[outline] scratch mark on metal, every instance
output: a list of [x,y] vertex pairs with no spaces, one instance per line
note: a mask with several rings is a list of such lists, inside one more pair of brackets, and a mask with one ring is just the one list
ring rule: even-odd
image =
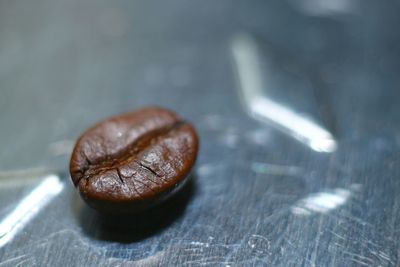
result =
[[14,266],[17,267],[21,266],[29,261],[29,257],[28,259],[23,260],[16,265]]
[[210,244],[208,243],[206,243],[193,241],[189,244],[197,246],[202,246],[209,247]]
[[11,263],[15,261],[21,260],[22,259],[26,259],[27,257],[27,255],[19,255],[21,256],[17,256],[6,260],[1,262],[0,265],[1,266],[6,266]]
[[291,247],[296,248],[298,247],[296,246],[295,246],[291,240],[289,238],[285,237],[284,239]]
[[368,263],[366,263],[360,260],[353,258],[351,258],[351,260],[365,266],[370,266],[370,264]]
[[351,259],[358,262],[363,263],[367,265],[369,264],[364,262],[366,261],[372,263],[374,263],[373,259],[370,258],[365,256],[354,253],[344,250],[343,252],[342,250],[342,253],[353,257]]
[[345,240],[346,240],[346,238],[338,234],[331,230],[329,230],[327,231],[331,233],[340,239]]
[[315,243],[313,251],[311,255],[311,259],[310,260],[311,266],[316,266],[317,252],[318,250],[321,237],[322,231],[322,222],[323,218],[321,217],[318,221],[318,228],[317,235],[315,239]]
[[388,255],[382,251],[379,251],[378,255],[382,258],[385,259],[389,261],[391,261],[390,257],[388,256],[390,255]]
[[[257,251],[263,253],[267,253],[270,248],[270,242],[265,236],[253,234],[249,239],[247,243],[253,249],[257,249]],[[266,246],[266,247],[264,246],[265,244]]]
[[379,251],[377,252],[369,248],[368,247],[369,252],[379,260],[379,261],[388,262],[394,265],[395,264],[393,260],[391,259],[389,255],[388,255],[384,252],[383,251]]

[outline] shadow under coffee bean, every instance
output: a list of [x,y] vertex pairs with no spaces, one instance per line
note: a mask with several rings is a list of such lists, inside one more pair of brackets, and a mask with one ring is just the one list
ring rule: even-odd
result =
[[88,205],[102,213],[114,216],[118,214],[132,214],[144,211],[164,201],[179,191],[188,179],[188,175],[196,160],[198,149],[198,137],[192,125],[182,119],[172,111],[156,107],[150,107],[108,118],[98,123],[84,132],[78,140],[71,156],[70,167],[71,178],[83,199]]
[[191,177],[187,183],[178,193],[166,201],[156,206],[145,211],[134,214],[120,214],[112,216],[108,216],[98,212],[83,205],[78,213],[78,217],[84,233],[94,239],[106,241],[114,241],[124,243],[128,243],[137,242],[163,231],[170,225],[178,220],[183,214],[188,204],[196,193],[196,181],[195,177]]

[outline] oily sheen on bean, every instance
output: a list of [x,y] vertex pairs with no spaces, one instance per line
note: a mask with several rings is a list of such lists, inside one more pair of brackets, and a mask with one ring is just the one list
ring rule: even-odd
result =
[[108,118],[96,124],[83,133],[76,142],[70,161],[70,172],[73,183],[77,188],[82,198],[86,201],[88,205],[99,211],[109,213],[133,213],[144,210],[157,204],[176,193],[188,179],[188,175],[195,162],[198,150],[198,137],[192,125],[182,119],[175,113],[167,109],[156,107],[149,107]]

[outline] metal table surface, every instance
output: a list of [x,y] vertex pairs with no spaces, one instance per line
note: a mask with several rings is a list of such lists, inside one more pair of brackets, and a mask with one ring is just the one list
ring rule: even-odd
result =
[[[400,145],[399,74],[400,64],[399,1],[346,0],[212,1],[153,1],[0,1],[0,266],[400,266],[400,184],[399,149]],[[125,225],[110,223],[86,207],[76,194],[69,177],[67,166],[73,142],[84,129],[99,119],[146,105],[158,105],[174,109],[195,124],[201,139],[201,149],[191,183],[176,197],[159,208],[129,219]]]

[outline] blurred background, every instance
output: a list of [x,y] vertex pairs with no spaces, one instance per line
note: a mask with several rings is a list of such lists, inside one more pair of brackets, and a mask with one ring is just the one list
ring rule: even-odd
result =
[[[400,138],[399,77],[400,61],[400,1],[345,0],[195,1],[172,0],[164,1],[0,1],[0,266],[113,266],[361,266],[399,266],[400,203],[399,156]],[[158,105],[172,109],[194,123],[200,135],[201,147],[192,187],[184,201],[178,201],[181,210],[168,224],[151,229],[127,242],[101,227],[95,215],[84,209],[69,181],[68,166],[70,153],[76,138],[88,127],[102,118],[147,105]]]

